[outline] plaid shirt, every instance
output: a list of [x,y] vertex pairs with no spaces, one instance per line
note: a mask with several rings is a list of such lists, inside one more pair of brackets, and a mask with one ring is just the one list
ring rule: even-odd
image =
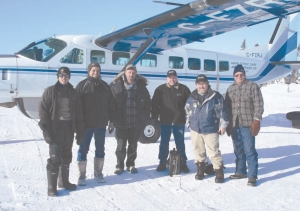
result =
[[255,119],[260,120],[262,119],[262,115],[264,111],[264,104],[262,94],[257,84],[246,79],[240,86],[235,83],[229,86],[228,90],[227,90],[225,99],[228,109],[230,117],[230,123],[234,128],[236,125],[236,120],[238,117],[239,125],[246,127],[250,127],[254,120]]
[[127,95],[126,104],[126,118],[127,128],[130,128],[135,127],[135,122],[137,115],[136,96],[135,98],[137,86],[135,81],[133,85],[128,85],[125,81],[127,80],[124,80],[125,91],[126,97]]

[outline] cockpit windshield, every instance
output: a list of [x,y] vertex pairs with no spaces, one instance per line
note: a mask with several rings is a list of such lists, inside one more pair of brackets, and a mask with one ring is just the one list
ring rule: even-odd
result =
[[19,54],[28,58],[31,59],[42,62],[46,62],[48,61],[63,49],[68,45],[65,41],[54,38],[49,38],[38,42],[34,42],[30,44],[19,52],[16,54]]

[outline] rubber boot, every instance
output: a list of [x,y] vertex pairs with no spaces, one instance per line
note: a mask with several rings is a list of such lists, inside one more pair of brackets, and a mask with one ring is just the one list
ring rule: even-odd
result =
[[221,166],[220,169],[215,169],[215,173],[216,175],[215,179],[215,183],[223,183],[224,181],[224,175],[223,166]]
[[86,184],[86,172],[87,160],[83,161],[78,161],[77,165],[78,163],[79,174],[78,185],[81,186],[85,186]]
[[99,183],[103,183],[107,181],[103,178],[102,169],[103,171],[104,162],[104,158],[100,158],[94,157],[94,179]]
[[63,184],[62,175],[61,166],[59,167],[58,180],[58,188],[64,188]]
[[71,165],[67,164],[62,164],[61,168],[61,172],[63,187],[67,190],[74,190],[78,187],[76,185],[69,182],[69,166]]
[[197,172],[195,176],[195,179],[198,180],[202,180],[204,176],[205,166],[206,166],[204,162],[197,162],[196,164],[197,168]]
[[47,168],[47,172],[48,188],[48,196],[51,196],[52,197],[57,195],[57,183],[58,173],[58,169],[56,170],[52,170],[52,171],[48,169]]

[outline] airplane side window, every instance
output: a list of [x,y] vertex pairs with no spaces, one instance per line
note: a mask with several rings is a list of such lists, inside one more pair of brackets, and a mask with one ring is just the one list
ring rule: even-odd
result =
[[184,64],[183,59],[182,57],[170,56],[169,59],[169,68],[176,69],[183,69]]
[[34,42],[29,45],[17,53],[18,54],[26,57],[33,60],[42,62],[46,62],[48,61],[67,46],[67,42],[54,38],[50,38],[38,42]]
[[115,65],[125,66],[129,60],[130,58],[130,54],[125,52],[113,52],[112,57],[112,63]]
[[105,62],[105,52],[103,51],[93,50],[92,49],[91,54],[90,62],[95,62],[100,64],[104,64]]
[[201,62],[200,59],[194,58],[188,58],[188,68],[191,70],[200,70],[201,66]]
[[146,54],[145,54],[142,59],[141,58],[140,65],[143,67],[156,67],[157,65],[157,57],[156,55]]
[[9,75],[10,77],[10,71],[8,70],[2,70],[2,80],[8,80],[10,79]]
[[215,71],[216,69],[216,62],[215,60],[205,59],[204,62],[204,70],[207,71]]
[[220,72],[229,71],[229,62],[227,61],[219,61],[219,70]]
[[73,49],[62,58],[60,60],[61,63],[74,64],[83,64],[84,60],[84,54],[83,50],[76,48]]

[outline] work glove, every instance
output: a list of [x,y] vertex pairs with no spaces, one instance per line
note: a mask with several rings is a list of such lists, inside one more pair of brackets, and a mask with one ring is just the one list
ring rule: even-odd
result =
[[76,140],[77,145],[79,145],[83,143],[84,139],[84,132],[80,132],[82,133],[76,133],[76,138],[75,136]]
[[250,128],[250,129],[252,136],[257,136],[260,130],[260,121],[258,120],[254,120]]
[[109,123],[108,129],[109,133],[109,134],[113,134],[112,133],[115,129],[114,125],[112,124],[114,123]]
[[54,139],[50,132],[51,131],[45,130],[43,132],[44,139],[46,142],[46,143],[50,144],[54,144]]

